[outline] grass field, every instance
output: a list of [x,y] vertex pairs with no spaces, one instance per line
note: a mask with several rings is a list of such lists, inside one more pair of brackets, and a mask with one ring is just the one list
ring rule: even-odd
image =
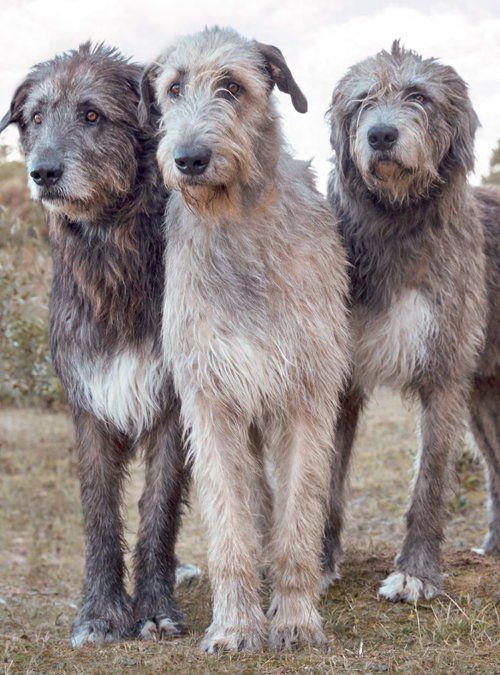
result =
[[[188,618],[189,636],[172,642],[156,643],[129,642],[98,648],[71,649],[68,640],[79,597],[83,566],[83,540],[71,426],[66,414],[14,409],[0,409],[0,651],[4,673],[281,673],[393,672],[416,673],[500,673],[500,562],[471,554],[470,547],[479,545],[486,530],[485,497],[481,465],[468,455],[457,462],[461,482],[451,501],[451,518],[443,557],[447,574],[445,596],[415,607],[377,601],[377,586],[389,571],[401,536],[414,452],[414,413],[401,405],[398,398],[381,391],[367,412],[359,440],[352,482],[349,519],[344,539],[346,554],[342,579],[323,601],[321,608],[329,641],[327,649],[276,654],[268,650],[256,655],[224,655],[209,658],[199,653],[196,647],[210,618],[210,593],[206,576],[191,587],[179,590],[180,603]],[[178,549],[181,559],[206,568],[203,529],[195,504],[185,520]],[[141,488],[141,466],[133,469],[128,502],[128,541],[133,542],[137,521],[137,501]]]

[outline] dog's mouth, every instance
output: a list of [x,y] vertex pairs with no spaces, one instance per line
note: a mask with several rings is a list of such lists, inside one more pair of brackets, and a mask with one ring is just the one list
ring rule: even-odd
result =
[[87,201],[80,199],[71,197],[56,190],[51,189],[47,189],[40,195],[40,199],[45,209],[56,214],[65,215],[73,217],[82,217],[94,211],[95,207]]
[[67,201],[67,197],[59,188],[53,187],[37,187],[37,195],[38,199],[45,201],[52,202],[62,202]]
[[83,206],[87,205],[86,200],[69,195],[61,189],[56,187],[46,187],[39,189],[38,199],[46,203],[59,206],[65,206],[63,205],[74,206],[76,205]]
[[47,204],[50,204],[54,206],[62,206],[66,205],[70,206],[81,205],[85,204],[84,200],[70,196],[61,189],[53,187],[45,187],[39,190],[38,195],[38,199]]
[[218,180],[208,174],[194,175],[178,175],[177,180],[177,184],[174,189],[178,189],[182,193],[198,194],[200,197],[207,196],[211,197],[227,191],[229,185],[221,181],[219,176]]
[[187,186],[191,187],[204,186],[209,186],[210,182],[204,174],[198,175],[185,175],[179,172],[177,175],[177,179],[180,186]]
[[408,167],[404,166],[400,161],[389,155],[380,155],[373,158],[370,163],[370,172],[373,178],[381,182],[386,182],[398,180],[405,175],[407,175],[412,172]]

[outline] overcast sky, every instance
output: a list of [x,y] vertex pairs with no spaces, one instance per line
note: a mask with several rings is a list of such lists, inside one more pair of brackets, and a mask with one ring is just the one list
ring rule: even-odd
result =
[[[248,37],[253,37],[281,48],[299,84],[309,100],[309,111],[305,116],[295,112],[287,96],[278,93],[287,138],[300,158],[312,158],[319,177],[319,188],[325,189],[330,154],[327,127],[324,117],[334,85],[350,65],[391,45],[394,39],[401,38],[405,46],[416,50],[426,57],[434,56],[455,67],[469,84],[474,105],[482,124],[476,143],[477,168],[474,183],[487,171],[490,153],[500,135],[500,2],[496,0],[408,0],[400,3],[372,0],[139,0],[0,0],[0,116],[7,110],[13,90],[31,65],[89,39],[108,42],[121,48],[124,53],[142,62],[151,60],[174,36],[215,24],[232,26]],[[2,139],[15,144],[17,135],[11,129]]]

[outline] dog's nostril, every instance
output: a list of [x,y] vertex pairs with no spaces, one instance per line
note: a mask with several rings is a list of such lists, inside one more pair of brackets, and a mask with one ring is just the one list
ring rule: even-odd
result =
[[36,184],[44,186],[51,186],[57,183],[63,173],[63,168],[61,164],[56,166],[40,166],[31,171],[30,175]]
[[207,148],[198,146],[182,146],[177,152],[174,158],[175,163],[178,169],[183,173],[187,175],[200,175],[205,171],[210,162],[211,156],[211,150]]
[[394,145],[397,140],[399,133],[396,127],[388,125],[376,125],[368,130],[368,141],[371,147],[375,150],[388,150]]

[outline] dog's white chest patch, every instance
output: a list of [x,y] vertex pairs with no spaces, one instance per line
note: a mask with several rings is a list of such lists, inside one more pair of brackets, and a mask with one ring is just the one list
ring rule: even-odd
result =
[[84,403],[96,416],[104,421],[112,424],[121,431],[138,437],[142,431],[150,428],[159,409],[159,399],[164,380],[165,371],[161,358],[153,357],[150,350],[146,350],[142,353],[125,349],[110,360],[104,359],[79,367],[79,374],[83,385]]
[[414,289],[407,289],[395,298],[387,310],[374,314],[367,313],[364,309],[355,310],[352,318],[355,344],[354,357],[354,377],[357,384],[364,389],[370,390],[379,385],[387,385],[399,388],[407,384],[417,369],[425,365],[428,356],[429,342],[436,334],[438,327],[433,313],[431,304],[422,293]]

